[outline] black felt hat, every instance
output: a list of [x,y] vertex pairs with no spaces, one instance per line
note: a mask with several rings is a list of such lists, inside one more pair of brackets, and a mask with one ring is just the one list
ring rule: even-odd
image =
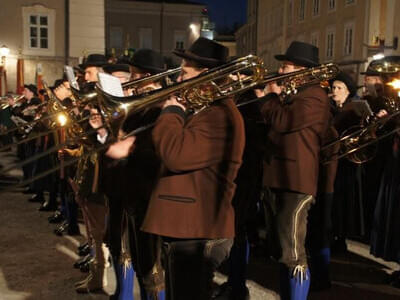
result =
[[330,80],[330,84],[332,85],[334,81],[339,81],[343,82],[346,86],[349,92],[349,96],[352,97],[353,97],[356,95],[357,91],[357,87],[356,83],[351,76],[346,73],[342,71],[338,73],[338,74],[334,79]]
[[24,85],[24,87],[31,91],[35,96],[38,96],[38,91],[36,86],[32,84],[28,84],[30,85]]
[[298,41],[293,41],[288,48],[285,54],[275,55],[275,59],[282,61],[288,61],[292,62],[297,65],[307,67],[314,67],[320,64],[319,61],[319,50],[317,47],[310,44]]
[[173,53],[178,56],[187,59],[194,61],[200,65],[208,68],[212,68],[217,67],[224,64],[228,62],[228,58],[229,52],[228,48],[212,40],[206,38],[200,37],[193,43],[189,49],[185,50],[174,50]]
[[101,67],[107,64],[107,61],[105,56],[101,54],[90,54],[83,63],[79,65],[80,68],[84,70],[85,68],[90,67]]
[[163,56],[159,53],[153,50],[149,49],[140,49],[134,53],[130,61],[129,60],[129,64],[140,69],[144,71],[146,71],[152,74],[155,74],[166,71],[164,60]]
[[130,71],[129,64],[119,63],[118,60],[116,64],[108,64],[104,66],[103,65],[103,70],[108,73],[110,74],[114,72],[123,72],[130,73]]

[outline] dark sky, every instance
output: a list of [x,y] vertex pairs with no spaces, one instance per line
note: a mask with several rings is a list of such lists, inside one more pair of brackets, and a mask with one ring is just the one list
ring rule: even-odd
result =
[[232,27],[235,22],[242,24],[246,23],[247,4],[247,0],[193,0],[193,2],[206,4],[208,8],[211,21],[215,22],[217,29],[228,26],[228,27]]

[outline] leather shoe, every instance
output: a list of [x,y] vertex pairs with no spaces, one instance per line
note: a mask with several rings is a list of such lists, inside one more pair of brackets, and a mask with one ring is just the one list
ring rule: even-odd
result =
[[249,290],[246,286],[244,290],[233,290],[232,286],[231,286],[227,283],[225,283],[221,285],[219,290],[215,293],[213,293],[213,295],[212,299],[215,300],[250,300],[250,295]]
[[36,194],[34,195],[30,198],[27,200],[30,202],[35,202],[40,203],[44,202],[44,200],[43,195]]
[[91,254],[89,254],[84,257],[82,257],[76,261],[73,265],[74,268],[78,269],[83,265],[89,261],[93,258]]
[[56,206],[49,203],[50,202],[46,202],[44,203],[40,206],[38,210],[41,211],[53,211],[57,210],[57,207]]
[[79,250],[78,251],[78,255],[81,256],[85,256],[89,254],[90,254],[91,250],[91,247],[87,244],[86,246]]
[[68,223],[66,221],[62,223],[59,227],[54,230],[54,233],[58,236],[62,236],[65,231],[66,231],[68,227]]
[[88,246],[88,242],[86,242],[84,243],[79,245],[77,249],[79,251]]
[[61,223],[64,219],[64,218],[60,211],[56,211],[53,215],[48,218],[49,223],[54,224]]
[[92,258],[80,266],[79,268],[82,273],[88,273],[90,270],[90,264],[93,263],[94,259],[93,256]]

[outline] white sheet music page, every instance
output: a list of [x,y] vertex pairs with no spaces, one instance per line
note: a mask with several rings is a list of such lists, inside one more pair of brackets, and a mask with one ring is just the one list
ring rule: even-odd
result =
[[98,73],[98,77],[100,86],[105,92],[111,95],[119,97],[124,97],[124,95],[122,87],[120,80],[116,77],[105,73]]
[[79,86],[78,82],[76,80],[74,72],[72,67],[67,65],[64,66],[64,71],[71,86],[76,89],[78,90],[80,89]]

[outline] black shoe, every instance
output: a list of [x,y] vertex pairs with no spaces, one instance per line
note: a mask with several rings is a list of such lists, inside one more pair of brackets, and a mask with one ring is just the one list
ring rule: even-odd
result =
[[56,205],[52,204],[48,203],[50,202],[46,202],[44,203],[40,206],[38,210],[41,211],[56,211],[57,209]]
[[36,194],[34,195],[30,198],[27,200],[30,202],[41,203],[45,202],[44,201],[43,195],[39,194]]
[[91,250],[90,246],[87,244],[86,246],[79,250],[78,251],[78,255],[81,256],[85,256],[89,254],[90,254]]
[[79,227],[74,227],[68,226],[67,233],[69,235],[73,236],[80,235],[80,232]]
[[62,236],[64,232],[68,229],[68,224],[67,222],[63,222],[59,227],[54,230],[54,233],[58,236]]
[[83,264],[79,267],[80,271],[84,273],[88,273],[90,270],[90,265],[94,260],[93,256],[92,258]]
[[73,265],[74,268],[79,269],[80,269],[80,267],[89,261],[93,258],[91,254],[89,254],[84,257],[82,257],[76,261]]
[[244,290],[233,290],[231,286],[226,282],[226,283],[222,284],[219,288],[213,295],[212,299],[219,300],[250,300],[250,295],[249,290],[246,286]]
[[64,222],[64,218],[60,211],[56,211],[53,215],[48,218],[49,223],[53,224],[57,224],[62,222],[63,220]]
[[85,242],[85,243],[78,246],[77,250],[79,251],[88,246],[88,242]]

